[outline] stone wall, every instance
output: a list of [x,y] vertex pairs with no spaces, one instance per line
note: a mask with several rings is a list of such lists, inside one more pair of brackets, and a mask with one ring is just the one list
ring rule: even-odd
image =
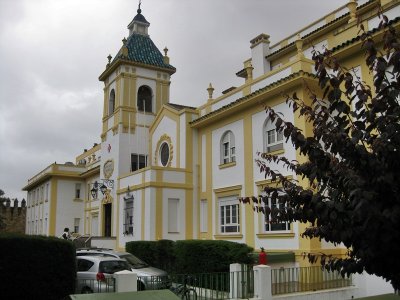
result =
[[0,204],[0,218],[1,218],[0,222],[1,224],[0,229],[0,233],[19,233],[24,234],[26,225],[26,202],[23,198],[20,207],[17,199],[14,200],[14,206],[10,206],[11,202],[8,198],[7,200]]

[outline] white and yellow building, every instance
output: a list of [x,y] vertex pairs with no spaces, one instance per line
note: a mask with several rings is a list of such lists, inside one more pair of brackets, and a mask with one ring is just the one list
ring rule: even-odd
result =
[[[27,234],[60,235],[66,226],[81,234],[115,238],[115,248],[124,248],[126,242],[135,240],[184,239],[206,239],[229,240],[247,244],[257,249],[264,247],[270,252],[295,252],[299,257],[302,252],[319,251],[341,255],[345,253],[345,249],[336,247],[323,241],[304,239],[299,236],[307,225],[298,223],[269,224],[263,215],[256,215],[250,206],[240,205],[237,197],[259,195],[263,186],[270,183],[259,170],[255,162],[258,152],[268,152],[286,156],[290,160],[305,161],[303,157],[276,132],[264,110],[267,105],[284,114],[285,118],[311,136],[312,130],[298,114],[294,114],[285,102],[282,92],[289,94],[296,92],[299,97],[308,100],[307,87],[318,91],[311,58],[313,47],[318,51],[328,46],[345,67],[354,69],[366,83],[372,85],[372,78],[366,65],[358,34],[357,17],[367,30],[374,30],[379,22],[377,15],[378,6],[382,5],[384,13],[398,26],[400,13],[399,0],[373,0],[357,2],[352,1],[272,46],[268,34],[261,34],[250,41],[250,55],[236,75],[244,79],[241,86],[229,88],[220,95],[214,95],[212,85],[208,87],[208,97],[200,107],[190,107],[169,103],[169,90],[171,77],[176,70],[170,65],[166,48],[163,55],[155,46],[148,35],[149,24],[140,11],[128,26],[129,34],[117,55],[109,60],[106,68],[99,78],[104,84],[104,99],[101,142],[78,156],[75,163],[53,164],[30,179],[24,188],[28,193]],[[296,176],[286,170],[276,166],[285,176]],[[382,34],[375,29],[374,35]]]

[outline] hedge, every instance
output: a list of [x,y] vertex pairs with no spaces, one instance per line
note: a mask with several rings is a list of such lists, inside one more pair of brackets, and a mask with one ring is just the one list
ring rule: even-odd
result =
[[181,274],[211,273],[216,272],[228,272],[230,263],[241,263],[248,264],[252,262],[249,254],[254,250],[247,245],[234,242],[214,240],[184,240],[175,242],[168,240],[161,240],[159,241],[137,241],[129,242],[125,245],[127,251],[142,259],[151,265],[165,270],[170,273]]
[[71,242],[52,237],[19,235],[11,234],[0,234],[0,282],[2,282],[1,297],[5,299],[35,299],[48,300],[62,299],[69,295],[74,293],[76,278],[76,263],[75,248]]

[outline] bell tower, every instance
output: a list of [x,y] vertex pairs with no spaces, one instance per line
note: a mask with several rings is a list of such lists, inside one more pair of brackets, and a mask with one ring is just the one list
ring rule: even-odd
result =
[[[122,46],[115,56],[108,55],[108,62],[105,69],[99,77],[100,81],[104,82],[104,94],[101,138],[102,142],[100,176],[116,182],[118,177],[145,167],[150,163],[148,159],[149,145],[149,128],[163,105],[169,102],[170,77],[176,70],[169,62],[167,52],[163,55],[150,38],[148,31],[150,24],[143,15],[139,4],[136,15],[128,26],[128,37],[122,39]],[[111,199],[116,197],[115,187],[110,193]]]

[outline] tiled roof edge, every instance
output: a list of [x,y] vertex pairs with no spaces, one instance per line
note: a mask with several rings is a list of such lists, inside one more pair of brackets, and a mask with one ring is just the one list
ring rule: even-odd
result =
[[191,124],[195,124],[217,113],[227,109],[256,95],[267,90],[272,87],[300,75],[304,75],[315,78],[315,75],[304,71],[300,71],[291,74],[288,76],[280,79],[264,87],[257,90],[246,96],[240,98],[230,103],[225,105],[218,109],[211,112],[192,121],[188,123]]
[[[341,16],[318,28],[311,32],[303,36],[302,39],[306,38],[327,27],[340,20],[344,18],[350,14],[349,11]],[[295,44],[295,42],[293,42],[285,46],[266,56],[266,58],[268,58],[286,49]],[[371,0],[357,7],[357,10],[362,8],[368,5],[373,2],[375,2],[375,0]]]

